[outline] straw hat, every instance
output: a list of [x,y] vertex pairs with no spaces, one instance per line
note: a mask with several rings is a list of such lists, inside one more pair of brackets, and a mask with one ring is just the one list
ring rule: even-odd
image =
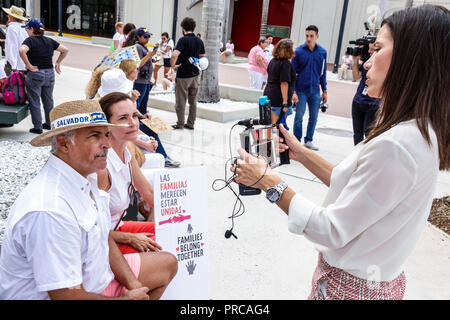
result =
[[109,124],[104,113],[103,112],[98,101],[94,100],[77,100],[63,103],[57,106],[50,111],[51,130],[41,134],[30,141],[30,145],[38,147],[43,146],[50,146],[53,137],[69,131],[87,127],[99,127],[97,126],[113,128],[128,126],[123,124],[119,125]]
[[127,79],[125,73],[121,69],[116,68],[109,70],[104,72],[101,78],[101,86],[98,90],[98,94],[103,97],[108,94],[114,92],[121,92],[126,94],[130,94],[133,89],[133,82]]
[[12,16],[22,21],[26,21],[29,19],[26,17],[24,17],[24,11],[20,8],[13,5],[8,9],[6,8],[2,8],[4,12],[8,13],[7,14]]

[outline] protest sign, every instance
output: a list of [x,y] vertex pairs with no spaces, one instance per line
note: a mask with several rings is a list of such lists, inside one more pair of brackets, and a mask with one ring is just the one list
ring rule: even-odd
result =
[[208,225],[206,179],[206,168],[185,168],[181,169],[161,170],[154,173],[154,193],[155,231],[156,241],[162,246],[164,251],[174,254],[178,261],[178,272],[167,288],[161,299],[183,299],[190,300],[210,298],[209,289]]
[[157,134],[164,132],[173,130],[173,127],[163,120],[157,117],[153,117],[150,119],[142,119],[141,122],[150,129]]

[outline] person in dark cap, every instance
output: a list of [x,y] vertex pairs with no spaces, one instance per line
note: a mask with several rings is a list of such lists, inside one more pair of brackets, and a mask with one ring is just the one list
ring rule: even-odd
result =
[[[53,108],[53,90],[55,81],[55,77],[52,58],[55,51],[61,52],[54,66],[57,73],[62,73],[60,68],[62,60],[68,55],[68,49],[53,39],[44,36],[44,26],[38,19],[29,19],[26,25],[23,26],[27,32],[29,37],[24,40],[19,50],[20,56],[29,72],[26,75],[25,81],[28,97],[33,126],[30,130],[30,133],[41,134],[43,129],[50,130],[50,112]],[[45,123],[42,125],[42,120],[40,104],[41,98],[45,113]]]
[[148,50],[147,45],[152,34],[145,28],[141,27],[136,30],[136,34],[137,38],[136,47],[138,53],[141,60],[139,67],[139,73],[137,78],[134,83],[134,88],[140,92],[140,96],[137,102],[137,106],[139,111],[143,114],[147,114],[147,109],[148,97],[150,92],[152,88],[152,84],[151,79],[153,71],[153,65],[151,59],[157,52]]

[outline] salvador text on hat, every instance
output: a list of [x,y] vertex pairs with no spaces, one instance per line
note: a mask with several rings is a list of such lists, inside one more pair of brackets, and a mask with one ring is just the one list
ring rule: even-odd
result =
[[41,134],[30,141],[31,146],[50,146],[52,138],[56,136],[70,131],[87,127],[93,127],[100,126],[114,128],[128,126],[126,125],[116,125],[108,123],[105,115],[102,110],[98,101],[94,100],[78,100],[63,103],[57,106],[50,111],[51,130]]

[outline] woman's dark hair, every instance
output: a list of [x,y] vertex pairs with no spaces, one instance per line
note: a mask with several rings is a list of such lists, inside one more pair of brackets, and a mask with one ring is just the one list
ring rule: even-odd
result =
[[128,47],[134,45],[138,40],[137,36],[136,29],[134,29],[129,32],[127,37],[122,47]]
[[450,78],[449,74],[450,66],[450,11],[442,6],[424,5],[395,12],[382,22],[382,26],[387,26],[393,39],[393,49],[391,63],[381,90],[381,95],[383,102],[372,130],[365,141],[366,143],[401,122],[415,119],[421,134],[427,142],[431,144],[428,123],[430,122],[436,134],[439,148],[440,170],[450,170],[450,112],[449,108],[450,94]]
[[127,100],[133,101],[129,95],[119,92],[113,92],[101,98],[99,102],[102,109],[105,114],[108,121],[109,121],[112,115],[111,108],[114,104]]
[[123,31],[124,35],[128,35],[129,34],[131,30],[136,29],[136,26],[132,23],[128,23],[124,25]]
[[44,30],[35,28],[31,28],[33,32],[34,35],[39,36],[43,36],[45,32]]
[[163,36],[167,38],[168,40],[169,38],[169,34],[167,32],[163,32],[161,35],[163,38]]
[[273,50],[273,58],[276,59],[290,59],[294,56],[293,47],[294,45],[292,40],[288,39],[281,39],[275,46]]
[[194,31],[196,26],[196,23],[194,19],[189,17],[187,17],[183,19],[181,23],[181,27],[186,31]]

